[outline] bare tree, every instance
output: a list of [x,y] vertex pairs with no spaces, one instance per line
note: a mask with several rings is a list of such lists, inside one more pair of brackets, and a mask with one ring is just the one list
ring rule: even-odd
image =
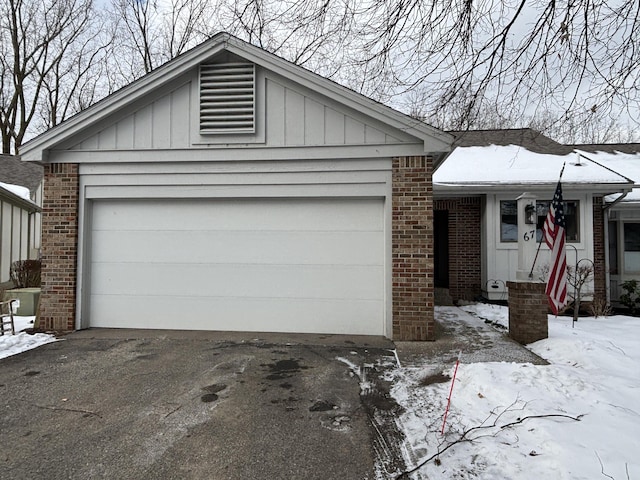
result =
[[636,122],[640,98],[640,6],[636,0],[578,0],[571,2],[508,0],[491,0],[479,3],[466,0],[445,2],[414,0],[372,1],[361,23],[367,40],[366,49],[370,54],[362,59],[372,73],[372,81],[389,79],[389,72],[393,72],[396,93],[401,94],[419,87],[429,86],[433,94],[428,99],[427,110],[432,114],[463,98],[464,107],[452,112],[451,125],[457,129],[465,123],[465,117],[473,116],[480,104],[491,102],[499,108],[517,108],[522,115],[534,116],[541,111],[558,111],[570,116],[580,113],[604,111],[629,114]]
[[69,69],[69,57],[78,51],[76,47],[80,42],[80,50],[89,50],[87,33],[91,28],[91,22],[94,14],[91,0],[2,0],[0,7],[0,131],[2,138],[2,153],[17,153],[36,115],[41,109],[43,96],[47,96],[50,107],[44,125],[53,125],[78,110],[79,105],[73,106],[71,98],[77,92],[77,88],[61,89],[61,83],[81,83],[86,81],[94,54],[75,59],[78,69]]
[[113,46],[114,55],[119,59],[114,65],[119,71],[124,84],[147,73],[199,43],[207,37],[209,5],[208,0],[173,0],[161,1],[114,0],[111,9],[112,16],[115,24],[113,28],[118,33]]

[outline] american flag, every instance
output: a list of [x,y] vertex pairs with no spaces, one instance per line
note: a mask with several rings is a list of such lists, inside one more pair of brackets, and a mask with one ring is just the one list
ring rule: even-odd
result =
[[559,180],[556,188],[555,193],[543,226],[543,236],[546,243],[551,250],[552,254],[551,259],[551,266],[547,282],[546,293],[553,313],[557,316],[559,309],[567,304],[567,274],[565,244],[566,240],[564,208],[562,194],[561,181]]

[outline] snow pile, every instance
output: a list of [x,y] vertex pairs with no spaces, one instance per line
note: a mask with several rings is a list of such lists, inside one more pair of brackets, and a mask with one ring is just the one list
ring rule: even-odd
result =
[[[548,366],[508,363],[484,363],[466,364],[462,355],[451,399],[451,407],[444,434],[440,433],[451,382],[425,384],[425,377],[434,370],[428,364],[393,370],[392,396],[406,409],[397,422],[407,438],[405,460],[409,466],[416,466],[428,459],[434,457],[409,477],[436,479],[538,479],[546,478],[574,480],[600,478],[628,479],[640,477],[640,368],[640,319],[621,316],[604,318],[580,318],[573,329],[570,317],[549,318],[549,338],[530,345],[530,349],[550,362]],[[490,315],[492,321],[507,325],[508,311],[506,307],[479,305],[464,308],[484,318]],[[444,373],[451,376],[455,368],[452,364]]]
[[23,199],[31,201],[30,192],[28,188],[22,186],[4,183],[0,181],[0,186],[6,190],[7,190]]
[[14,316],[14,323],[16,334],[11,336],[10,332],[0,336],[0,359],[20,353],[24,351],[39,347],[44,344],[56,341],[55,336],[48,334],[39,333],[32,335],[22,331],[33,326],[34,317],[22,317]]

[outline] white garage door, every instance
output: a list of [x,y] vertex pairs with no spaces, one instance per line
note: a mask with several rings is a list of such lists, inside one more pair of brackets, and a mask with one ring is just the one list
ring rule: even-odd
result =
[[89,323],[95,327],[369,334],[384,335],[384,225],[382,200],[324,199],[219,199],[173,200],[123,200],[95,201],[93,208],[91,246]]

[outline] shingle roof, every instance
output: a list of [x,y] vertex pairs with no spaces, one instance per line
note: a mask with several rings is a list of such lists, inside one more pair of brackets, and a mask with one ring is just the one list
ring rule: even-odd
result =
[[609,144],[579,144],[571,145],[571,147],[577,150],[581,150],[589,152],[600,152],[613,153],[617,152],[624,153],[640,153],[640,143],[611,143]]
[[454,146],[464,147],[497,145],[501,146],[516,145],[523,147],[530,151],[537,153],[563,155],[569,153],[573,150],[572,146],[563,145],[547,137],[535,130],[528,128],[521,128],[519,129],[503,129],[481,130],[451,131],[447,132],[457,137],[454,142]]
[[22,186],[28,188],[32,193],[37,189],[43,178],[43,166],[33,163],[22,162],[19,157],[11,155],[0,154],[0,182]]

